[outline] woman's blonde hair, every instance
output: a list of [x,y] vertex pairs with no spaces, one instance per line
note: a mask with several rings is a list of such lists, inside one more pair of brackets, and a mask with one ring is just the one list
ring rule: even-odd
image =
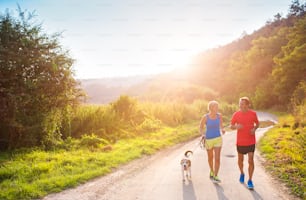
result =
[[209,112],[210,110],[211,112],[211,108],[216,105],[218,106],[218,102],[214,100],[213,101],[209,101],[208,104],[207,108]]

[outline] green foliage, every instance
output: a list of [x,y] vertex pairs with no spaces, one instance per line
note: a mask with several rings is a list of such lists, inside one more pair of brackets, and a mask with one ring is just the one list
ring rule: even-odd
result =
[[293,94],[300,82],[305,79],[306,69],[306,51],[305,29],[306,19],[306,4],[300,4],[297,0],[291,4],[291,11],[286,18],[282,18],[280,14],[275,15],[274,21],[267,22],[267,24],[250,35],[245,35],[232,43],[202,53],[195,61],[190,73],[186,74],[193,83],[212,89],[215,93],[214,99],[222,98],[230,103],[234,102],[241,96],[248,96],[253,100],[253,104],[256,109],[276,108],[287,109]]
[[162,126],[159,131],[151,134],[147,134],[131,139],[123,139],[114,144],[111,150],[105,151],[105,145],[109,143],[96,135],[87,135],[77,140],[68,137],[66,142],[76,147],[64,149],[58,148],[51,151],[47,151],[39,148],[33,149],[22,149],[9,152],[0,152],[0,189],[1,187],[0,199],[36,199],[41,198],[49,193],[58,192],[67,188],[72,187],[91,179],[111,172],[113,169],[134,159],[139,158],[144,155],[150,155],[163,148],[195,137],[198,133],[195,124],[191,124],[173,128]]
[[272,74],[273,75],[274,91],[279,96],[278,100],[280,104],[284,104],[288,103],[294,90],[298,86],[299,82],[305,78],[306,71],[306,67],[304,63],[306,62],[306,35],[305,37],[306,32],[305,28],[306,22],[306,16],[297,22],[288,35],[289,41],[287,45],[282,48],[282,55],[274,59],[277,64],[275,69]]
[[109,142],[104,139],[100,138],[93,134],[91,135],[84,135],[81,137],[80,144],[82,146],[89,147],[93,147],[98,148],[96,147],[103,146],[109,144]]
[[295,120],[293,116],[286,115],[281,117],[277,126],[265,134],[261,139],[259,143],[259,147],[261,151],[266,158],[266,162],[265,164],[272,173],[284,181],[288,187],[290,187],[293,193],[300,198],[305,199],[306,191],[306,179],[305,160],[306,154],[305,150],[306,142],[306,131],[305,126],[295,127]]
[[121,138],[133,137],[136,134],[132,132],[135,131],[136,127],[143,123],[147,117],[141,109],[137,101],[127,96],[122,96],[117,100],[109,105],[83,105],[75,109],[71,117],[71,136],[75,138],[79,138],[85,134],[89,134],[93,133],[98,136],[106,139],[113,142]]
[[306,2],[303,4],[300,3],[299,0],[293,0],[291,5],[290,6],[290,11],[289,15],[292,16],[302,16],[306,14]]
[[170,126],[176,126],[185,122],[186,122],[187,116],[185,115],[187,110],[186,111],[186,107],[184,104],[176,103],[172,103],[168,102],[170,103],[147,103],[145,104],[147,105],[143,106],[143,109],[148,115],[160,120],[163,123]]
[[79,138],[83,135],[93,133],[98,136],[110,140],[117,136],[111,134],[115,134],[122,126],[120,119],[112,109],[109,105],[103,106],[104,105],[99,106],[95,105],[83,105],[76,108],[72,114],[71,121],[71,136],[75,138]]
[[[132,100],[133,104],[133,109],[131,109],[127,112],[123,111],[125,106],[120,107],[117,105],[122,105],[123,103],[128,104],[130,97],[124,97],[124,102],[121,97],[111,105],[83,105],[78,107],[72,112],[71,121],[71,137],[76,138],[80,138],[85,135],[92,134],[105,139],[113,143],[123,138],[129,138],[136,137],[138,134],[149,133],[159,130],[164,125],[175,127],[193,121],[198,121],[203,114],[207,112],[207,101],[196,100],[192,104],[168,102],[169,103],[151,102],[139,102],[134,99]],[[238,109],[236,104],[228,104],[224,102],[220,102],[220,112],[224,115],[222,116],[227,123],[233,112]],[[128,115],[121,113],[129,113]]]
[[[60,34],[49,35],[42,33],[42,27],[33,23],[33,13],[24,12],[19,9],[19,16],[15,18],[8,13],[0,16],[0,102],[1,106],[0,111],[0,127],[4,127],[5,132],[0,131],[1,141],[6,141],[5,148],[13,148],[23,146],[30,146],[40,144],[46,137],[49,142],[58,137],[51,134],[57,134],[58,127],[61,127],[61,122],[55,119],[58,112],[68,106],[76,104],[81,93],[77,82],[72,75],[72,68],[73,60],[69,57],[68,52],[63,50],[58,41]],[[45,126],[47,122],[51,122],[52,125]]]
[[295,118],[296,122],[296,123],[300,123],[302,126],[306,126],[306,82],[302,80],[293,93],[291,100],[291,106],[292,112]]
[[160,120],[156,119],[152,119],[146,118],[141,124],[136,127],[137,132],[154,132],[160,130],[162,126],[162,122]]
[[124,96],[120,96],[119,99],[112,103],[111,104],[112,108],[118,116],[122,119],[126,121],[132,120],[136,112],[137,101],[129,96],[123,95]]

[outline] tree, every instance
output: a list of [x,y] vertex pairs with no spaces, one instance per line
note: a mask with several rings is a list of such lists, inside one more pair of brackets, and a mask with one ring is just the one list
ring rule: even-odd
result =
[[306,22],[306,16],[297,21],[295,25],[290,30],[288,37],[288,44],[282,47],[282,53],[277,57],[274,60],[276,64],[275,68],[272,73],[274,82],[274,91],[278,98],[280,104],[284,105],[288,105],[291,97],[297,86],[299,85],[300,81],[305,80],[306,70],[306,28],[305,30]]
[[291,5],[290,6],[290,11],[289,15],[292,16],[301,16],[305,15],[306,11],[306,1],[304,4],[300,4],[299,0],[293,0]]
[[31,145],[36,145],[51,139],[60,138],[60,130],[63,113],[67,107],[75,105],[79,100],[82,95],[78,82],[73,78],[73,73],[72,69],[73,59],[69,57],[68,51],[63,50],[58,41],[60,34],[56,33],[50,36],[42,32],[41,26],[34,23],[34,13],[24,12],[19,8],[19,15],[15,18],[7,11],[4,15],[0,15],[0,101],[1,105],[0,116],[0,140],[9,148]]
[[134,116],[137,112],[137,100],[130,97],[126,95],[123,95],[119,97],[119,99],[112,103],[111,104],[112,108],[115,112],[120,118],[121,119],[125,121],[129,121],[133,119]]
[[305,123],[301,126],[304,126],[306,122],[306,81],[304,80],[302,80],[296,88],[291,98],[291,108],[296,121],[298,122]]

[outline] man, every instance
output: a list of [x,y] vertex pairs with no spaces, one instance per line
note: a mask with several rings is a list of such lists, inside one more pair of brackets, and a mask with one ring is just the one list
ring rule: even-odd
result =
[[252,190],[254,187],[252,179],[254,170],[254,154],[256,141],[255,134],[256,129],[259,127],[259,123],[258,118],[256,112],[250,109],[250,101],[248,97],[243,97],[239,99],[239,104],[240,110],[234,113],[231,120],[231,129],[237,129],[237,138],[236,142],[238,155],[238,165],[241,173],[239,181],[244,184],[245,175],[243,169],[243,165],[244,155],[248,153],[248,164],[249,162],[248,170],[249,180],[248,178],[247,187]]

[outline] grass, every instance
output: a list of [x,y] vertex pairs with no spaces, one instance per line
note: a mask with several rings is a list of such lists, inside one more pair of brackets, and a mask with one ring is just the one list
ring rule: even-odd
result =
[[45,151],[39,148],[33,149],[22,149],[11,152],[4,152],[0,153],[0,199],[29,199],[40,198],[52,192],[58,192],[67,188],[76,186],[89,180],[95,177],[101,176],[111,172],[115,168],[132,160],[140,157],[144,155],[150,155],[154,153],[158,150],[190,139],[198,135],[197,124],[190,124],[174,128],[165,127],[154,133],[147,133],[133,139],[120,140],[116,143],[111,145],[111,149],[106,150],[100,146],[86,148],[81,146],[79,148],[63,149],[58,149],[51,151]]
[[[68,188],[76,186],[89,180],[95,177],[106,175],[119,166],[128,162],[146,155],[150,155],[161,149],[190,139],[198,135],[198,122],[173,128],[169,127],[164,127],[155,132],[147,133],[143,133],[139,136],[131,139],[123,139],[118,141],[114,144],[106,144],[98,138],[87,136],[81,140],[68,140],[59,148],[50,151],[46,151],[38,148],[26,149],[21,149],[10,152],[0,152],[0,199],[31,199],[40,198],[50,193],[61,191]],[[306,144],[305,127],[295,127],[293,117],[289,116],[283,116],[278,124],[263,136],[259,144],[260,149],[267,162],[266,166],[271,173],[283,180],[296,196],[305,199],[306,178],[305,163],[306,154],[305,149]],[[272,122],[264,122],[260,125],[264,127],[272,125]]]
[[278,124],[263,136],[259,143],[259,148],[265,158],[267,163],[265,165],[270,172],[275,176],[282,180],[291,190],[293,194],[302,199],[306,199],[306,162],[305,164],[306,153],[305,149],[306,145],[306,128],[301,125],[297,127],[295,126],[295,122],[293,117],[289,115],[282,115],[279,120],[279,124]]

